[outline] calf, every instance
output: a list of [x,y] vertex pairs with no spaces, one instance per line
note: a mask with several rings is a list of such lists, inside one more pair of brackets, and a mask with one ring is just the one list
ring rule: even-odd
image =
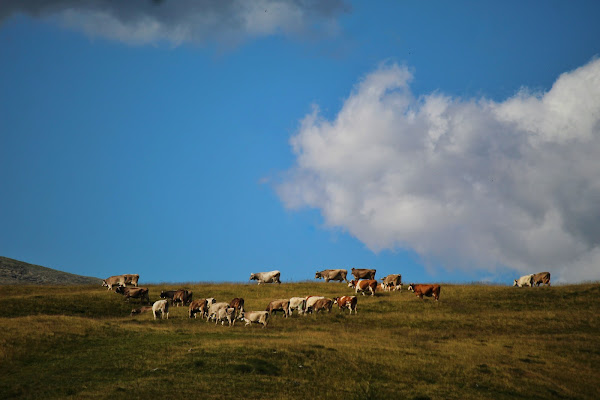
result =
[[338,297],[334,298],[334,304],[337,304],[340,310],[342,310],[346,308],[348,308],[351,315],[354,310],[355,315],[357,312],[357,297],[355,296],[340,296],[342,297]]
[[289,306],[289,299],[278,299],[270,302],[266,309],[269,313],[270,314],[271,314],[277,311],[282,311],[284,315],[284,317],[288,318]]
[[161,313],[161,319],[165,319],[164,318],[168,319],[169,309],[169,304],[167,300],[158,300],[153,304],[152,309],[155,321],[157,318],[157,313]]
[[326,298],[322,296],[307,296],[306,299],[305,312],[308,313],[312,313],[313,311],[314,305],[318,300]]
[[435,301],[439,301],[440,289],[441,291],[441,286],[437,284],[415,284],[411,283],[407,289],[414,292],[417,297],[423,300],[423,296],[434,297]]
[[363,296],[367,291],[371,293],[371,296],[374,296],[378,285],[376,280],[366,280],[362,279],[357,281],[352,279],[348,286],[355,288],[355,293],[361,292]]
[[326,310],[331,313],[332,303],[333,305],[333,300],[328,298],[323,298],[316,301],[313,307],[313,312],[314,310],[315,314],[322,310]]
[[227,303],[223,302],[215,303],[209,304],[209,307],[207,321],[212,320],[214,317],[215,319],[219,309],[226,309],[230,307],[231,306]]
[[254,323],[262,324],[264,329],[268,325],[269,315],[270,315],[268,311],[252,311],[241,314],[241,318],[246,322],[244,326],[252,325],[250,324]]

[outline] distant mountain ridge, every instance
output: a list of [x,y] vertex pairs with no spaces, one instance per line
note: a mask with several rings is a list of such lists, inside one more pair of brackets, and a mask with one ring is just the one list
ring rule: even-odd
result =
[[55,285],[74,285],[97,284],[101,284],[102,280],[98,278],[78,275],[20,261],[0,256],[0,284],[4,285],[9,284]]

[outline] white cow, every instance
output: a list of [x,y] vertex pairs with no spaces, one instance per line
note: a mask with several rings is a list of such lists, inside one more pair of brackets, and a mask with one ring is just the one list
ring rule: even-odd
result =
[[153,304],[152,309],[155,321],[157,318],[157,313],[161,313],[161,319],[165,319],[164,318],[168,319],[169,309],[169,305],[167,300],[158,300]]
[[216,317],[220,309],[225,309],[229,308],[229,304],[225,302],[221,302],[217,303],[213,303],[209,305],[209,307],[207,321],[211,320]]
[[533,275],[534,274],[531,274],[520,277],[517,281],[515,278],[513,286],[523,287],[524,286],[528,286],[533,287],[534,282]]
[[280,271],[276,270],[268,272],[251,273],[250,280],[258,280],[258,284],[265,283],[276,283],[280,284]]
[[306,298],[305,311],[307,313],[310,311],[311,314],[313,312],[313,308],[316,302],[321,299],[322,299],[326,298],[322,296],[307,296]]
[[251,325],[253,323],[257,323],[262,324],[264,329],[267,326],[269,317],[269,311],[252,311],[244,313],[240,318],[246,322],[245,326]]
[[289,306],[288,315],[291,315],[293,310],[297,310],[299,314],[304,314],[306,309],[306,298],[302,297],[291,297],[289,301]]
[[231,326],[235,324],[235,315],[236,309],[231,307],[227,308],[221,308],[217,311],[216,315],[215,324],[218,324],[219,320],[223,323],[221,324],[224,325],[225,321],[228,321],[229,326]]

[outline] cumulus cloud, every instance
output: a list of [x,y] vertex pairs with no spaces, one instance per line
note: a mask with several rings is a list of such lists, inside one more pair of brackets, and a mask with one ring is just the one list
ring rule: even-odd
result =
[[41,18],[57,21],[64,26],[92,35],[134,44],[142,44],[166,41],[176,45],[186,42],[202,43],[214,40],[230,44],[234,44],[250,38],[276,34],[303,34],[316,31],[321,34],[335,32],[336,28],[336,18],[341,14],[350,10],[344,0],[258,0],[254,1],[236,0],[67,0],[5,0],[0,3],[0,22],[13,14],[22,13]]
[[547,93],[532,93],[524,89],[502,103],[486,99],[463,99],[436,93],[417,97],[410,90],[412,74],[405,66],[383,65],[360,81],[332,120],[322,117],[317,107],[302,120],[298,132],[290,139],[296,161],[276,190],[288,208],[312,207],[320,210],[327,225],[343,228],[374,250],[402,248],[415,250],[429,264],[451,269],[499,271],[507,267],[523,273],[551,271],[556,281],[600,280],[600,60],[594,60],[586,65],[560,76]]

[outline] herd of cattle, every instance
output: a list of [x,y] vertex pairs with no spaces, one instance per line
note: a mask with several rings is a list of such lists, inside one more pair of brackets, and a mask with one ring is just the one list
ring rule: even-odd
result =
[[[316,313],[326,310],[330,312],[334,304],[341,310],[348,309],[350,314],[357,313],[357,296],[343,296],[332,298],[321,296],[292,297],[288,299],[277,299],[270,302],[264,311],[245,311],[243,298],[235,298],[228,302],[218,302],[213,298],[193,300],[193,293],[185,289],[160,292],[160,299],[149,306],[144,306],[131,311],[131,316],[152,311],[154,318],[168,319],[169,306],[188,306],[188,318],[195,318],[199,315],[203,319],[233,326],[236,320],[243,320],[246,326],[256,323],[266,327],[272,314],[280,312],[287,318],[295,311],[301,315]],[[353,289],[356,293],[375,295],[376,291],[402,291],[402,281],[400,273],[388,275],[379,282],[375,279],[376,269],[359,269],[351,268],[351,274],[355,279],[348,281],[346,269],[329,269],[316,272],[315,279],[323,279],[327,282],[332,281],[346,282]],[[124,296],[127,301],[132,298],[138,299],[142,302],[150,303],[148,288],[138,287],[139,274],[125,274],[106,278],[101,284],[111,290],[116,285],[115,292]],[[441,286],[437,284],[411,284],[406,288],[422,300],[424,295],[439,300]],[[513,286],[523,287],[543,284],[550,285],[550,272],[527,275],[515,280]],[[257,280],[259,285],[263,283],[280,283],[280,271],[251,273],[250,280]]]

